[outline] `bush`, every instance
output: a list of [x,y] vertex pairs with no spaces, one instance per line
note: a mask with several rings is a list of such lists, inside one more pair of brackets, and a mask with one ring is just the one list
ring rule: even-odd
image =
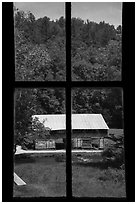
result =
[[97,178],[102,181],[106,181],[109,180],[107,181],[111,180],[115,182],[116,183],[120,182],[121,183],[125,182],[125,170],[120,169],[122,170],[114,169],[109,167],[109,168],[102,172],[101,175]]
[[24,149],[35,149],[35,141],[28,137],[25,137],[23,142],[22,147]]
[[124,139],[123,135],[119,135],[119,136],[111,138],[110,139],[114,141],[114,143],[110,145],[110,146],[106,148],[102,154],[103,160],[106,162],[111,162],[117,167],[119,167],[124,164]]

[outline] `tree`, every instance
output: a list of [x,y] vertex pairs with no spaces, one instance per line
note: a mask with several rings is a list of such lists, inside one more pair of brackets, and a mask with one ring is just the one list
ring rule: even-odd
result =
[[33,118],[32,119],[32,123],[28,128],[28,132],[25,132],[25,134],[23,138],[22,147],[26,149],[26,148],[29,149],[35,149],[35,141],[38,139],[45,139],[50,138],[50,129],[49,127],[45,127],[44,125],[44,121],[41,123],[37,117]]
[[[78,81],[82,80],[87,81],[117,81],[121,80],[121,63],[122,59],[121,44],[121,39],[120,35],[116,35],[118,31],[113,26],[108,24],[103,21],[98,24],[94,22],[91,22],[88,20],[85,22],[78,18],[72,18],[71,24],[72,30],[72,77],[74,81]],[[118,30],[122,28],[119,27]]]
[[35,17],[31,12],[27,12],[21,11],[18,10],[15,14],[15,18],[14,16],[15,22],[15,28],[19,30],[19,31],[23,31],[25,37],[28,41],[33,42],[34,32]]
[[73,113],[88,113],[102,114],[105,120],[109,127],[110,128],[123,128],[123,113],[122,94],[122,90],[118,88],[108,88],[104,89],[98,88],[99,89],[87,88],[77,88],[73,90],[72,95],[72,108]]
[[65,80],[65,57],[66,59],[65,50],[65,20],[63,16],[58,20],[52,21],[46,16],[42,18],[36,20],[34,15],[30,12],[25,12],[15,9],[14,8],[15,13],[14,17],[15,21],[15,62],[16,60],[15,69],[15,79],[18,81],[52,81],[56,80],[61,81]]
[[53,40],[49,40],[47,43],[47,46],[51,61],[50,66],[51,73],[53,74],[53,80],[56,81],[64,81],[66,77],[65,78],[66,74],[66,63],[65,46],[65,38],[63,37],[57,37],[57,38],[52,41]]
[[72,39],[76,39],[75,38],[78,40],[82,39],[81,38],[82,30],[84,21],[82,19],[78,18],[72,18],[71,21],[71,31]]
[[[14,137],[16,145],[17,144],[21,145],[25,143],[27,144],[32,143],[33,145],[33,142],[34,138],[38,137],[43,134],[44,136],[46,133],[46,131],[42,124],[39,124],[37,120],[35,121],[31,120],[33,115],[48,114],[61,114],[65,113],[65,93],[63,89],[53,89],[47,88],[39,89],[41,88],[37,89],[17,89],[16,88],[14,97],[15,103],[15,118],[14,125],[15,133],[14,131],[15,137]],[[36,129],[35,134],[34,133],[34,129]],[[33,126],[32,124],[33,121]],[[34,127],[35,124],[35,128]]]
[[28,132],[28,128],[31,123],[31,116],[36,113],[36,97],[35,93],[36,89],[32,90],[30,89],[16,89],[14,97],[15,103],[15,119],[14,124],[15,128],[14,128],[15,130],[14,135],[15,133],[14,140],[15,138],[15,143],[19,144],[23,142],[23,139],[25,132]]
[[22,30],[22,32],[17,29],[15,31],[16,46],[15,61],[16,62],[15,69],[15,79],[18,81],[32,81],[36,80],[41,81],[39,80],[44,81],[48,75],[50,71],[49,69],[50,61],[50,57],[45,46],[41,45],[34,45],[29,42],[28,41],[24,36],[24,32]]
[[122,34],[122,26],[120,24],[116,29],[117,34]]
[[35,45],[28,53],[25,59],[24,66],[27,72],[25,79],[25,81],[45,81],[48,76],[49,73],[52,74],[50,68],[49,70],[51,59],[50,61],[50,57],[45,46],[41,45]]

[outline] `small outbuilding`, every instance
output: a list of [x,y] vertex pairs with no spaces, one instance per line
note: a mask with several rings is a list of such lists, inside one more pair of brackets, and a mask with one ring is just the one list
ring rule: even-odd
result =
[[[108,129],[109,129],[102,115],[100,114],[72,114],[72,147],[76,149],[103,149],[104,147],[104,138],[108,136]],[[64,114],[58,114],[60,115],[54,114],[56,115],[36,115],[32,116],[33,119],[36,118],[42,123],[45,127],[50,129],[50,138],[45,136],[45,139],[41,141],[38,138],[35,143],[35,148],[38,149],[52,149],[65,148],[66,138],[66,115]]]

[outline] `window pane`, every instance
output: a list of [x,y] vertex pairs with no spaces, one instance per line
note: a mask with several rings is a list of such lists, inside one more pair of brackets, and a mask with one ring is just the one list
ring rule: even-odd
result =
[[116,198],[126,197],[125,182],[125,172],[124,151],[123,108],[123,93],[121,88],[74,88],[72,91],[72,188],[74,197],[118,197]]
[[15,151],[14,158],[14,192],[13,197],[55,197],[66,196],[66,152],[65,148],[66,140],[66,126],[65,103],[65,90],[60,88],[43,88],[25,89],[21,88],[15,90],[14,97],[14,112],[15,116],[14,127],[14,153]]
[[72,41],[71,44],[72,50],[71,48],[72,58],[72,80],[75,81],[121,81],[122,51],[122,2],[72,2],[72,8],[71,31],[71,37]]
[[66,77],[66,65],[65,42],[65,4],[62,2],[39,2],[41,3],[35,2],[15,2],[14,5],[14,13],[15,47],[15,80],[18,81],[65,81]]

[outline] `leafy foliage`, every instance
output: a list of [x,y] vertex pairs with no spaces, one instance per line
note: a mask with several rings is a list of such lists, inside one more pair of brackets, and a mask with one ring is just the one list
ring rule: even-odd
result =
[[50,58],[45,47],[41,45],[30,45],[24,44],[20,47],[17,47],[16,52],[16,76],[15,74],[16,80],[21,81],[25,80],[26,81],[36,81],[34,80],[41,81],[45,81],[49,76],[51,72],[50,71]]
[[103,181],[108,181],[113,180],[113,182],[117,184],[117,183],[124,184],[125,184],[125,170],[121,169],[123,170],[120,170],[112,168],[109,167],[107,170],[102,171],[99,177],[98,176],[98,180],[102,181],[105,182]]
[[108,24],[104,22],[100,22],[99,24],[89,21],[85,22],[79,18],[72,18],[71,24],[72,34],[72,79],[75,81],[112,81],[121,81],[121,62],[122,58],[121,45],[121,40],[122,30],[120,26],[116,29]]
[[109,139],[113,141],[113,142],[110,146],[105,149],[102,155],[104,159],[104,161],[110,161],[114,163],[115,165],[119,167],[120,166],[124,164],[124,135],[119,135],[117,136],[111,136]]
[[46,136],[48,138],[50,135],[50,129],[49,127],[45,127],[38,119],[39,118],[33,118],[32,120],[32,124],[28,127],[28,131],[26,132],[25,133],[25,134],[23,138],[22,145],[23,148],[27,148],[30,149],[30,148],[34,149],[35,147],[35,140],[38,139],[45,139]]
[[15,134],[14,140],[15,138],[15,143],[19,144],[23,144],[24,142],[29,143],[30,139],[32,141],[37,138],[38,138],[43,135],[46,135],[46,131],[44,127],[36,121],[34,122],[33,120],[33,124],[35,127],[36,131],[33,130],[32,125],[32,115],[47,114],[61,114],[65,113],[65,107],[64,90],[62,89],[52,89],[48,88],[50,89],[16,89],[15,92],[15,130],[14,134]]
[[[62,16],[61,18],[55,21],[51,21],[47,16],[40,18],[36,20],[34,15],[30,12],[26,13],[22,11],[15,9],[15,47],[16,55],[15,80],[20,81],[65,81],[66,65],[65,42],[65,20]],[[71,23],[71,37],[72,41],[71,45],[72,63],[72,80],[77,81],[121,81],[121,72],[122,54],[121,50],[122,42],[121,44],[122,38],[122,28],[123,27],[119,26],[115,29],[113,25],[110,25],[104,22],[97,23],[88,21],[86,22],[79,18],[72,18]]]
[[46,16],[37,20],[36,20],[34,15],[30,12],[26,13],[27,12],[20,11],[15,9],[15,54],[16,63],[15,70],[15,79],[18,81],[65,81],[65,66],[66,68],[65,61],[65,19],[61,16],[59,20],[52,21]]
[[73,113],[96,113],[100,114],[101,113],[105,119],[107,123],[110,128],[122,128],[123,126],[123,110],[122,97],[122,93],[121,89],[117,88],[111,88],[103,89],[97,88],[99,89],[87,88],[75,88],[72,93],[72,99],[73,97],[72,104],[72,109]]

